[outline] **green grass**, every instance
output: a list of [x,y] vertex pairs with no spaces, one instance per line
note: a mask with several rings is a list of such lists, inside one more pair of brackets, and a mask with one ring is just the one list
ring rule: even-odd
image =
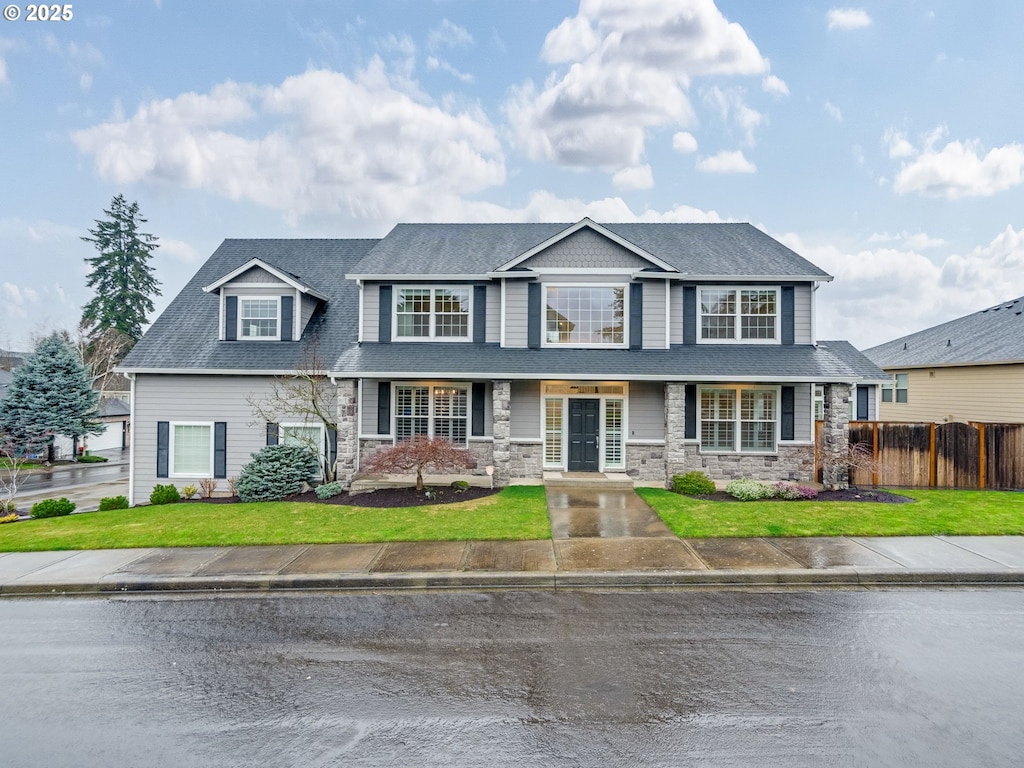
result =
[[[43,462],[38,460],[27,460],[20,463],[21,467],[24,469],[33,469],[43,466]],[[5,456],[0,456],[0,469],[9,469],[12,465],[11,459]]]
[[218,546],[360,542],[516,539],[545,539],[551,536],[543,487],[512,486],[490,497],[459,503],[390,509],[382,509],[320,504],[277,502],[222,504],[189,503],[139,507],[0,525],[0,551],[29,551],[147,547]]
[[975,535],[1024,535],[1024,493],[994,491],[918,490],[895,492],[915,499],[915,503],[895,504],[856,502],[773,501],[733,502],[706,501],[678,495],[665,490],[644,488],[637,491],[679,537],[687,538],[726,537],[838,536],[843,535],[870,536]]

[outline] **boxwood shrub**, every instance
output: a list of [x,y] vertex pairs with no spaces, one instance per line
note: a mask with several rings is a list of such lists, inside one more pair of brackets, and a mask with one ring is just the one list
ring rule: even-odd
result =
[[70,515],[74,511],[76,504],[64,497],[57,499],[48,499],[35,503],[31,509],[31,517],[40,519]]
[[700,471],[692,471],[682,475],[673,475],[672,480],[672,488],[674,492],[686,495],[710,495],[717,491],[715,484],[708,475]]

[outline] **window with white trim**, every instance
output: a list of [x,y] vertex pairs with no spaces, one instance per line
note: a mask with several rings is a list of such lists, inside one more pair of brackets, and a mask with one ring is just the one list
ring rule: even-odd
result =
[[545,285],[545,345],[588,346],[626,346],[626,314],[625,299],[626,291],[624,286],[605,286]]
[[561,466],[563,462],[563,398],[545,398],[544,434],[545,438],[544,459],[545,465]]
[[908,403],[908,395],[909,373],[898,373],[893,376],[892,380],[882,385],[881,397],[882,402],[889,403]]
[[191,477],[213,477],[213,423],[171,423],[169,433],[169,472],[170,476]]
[[701,449],[710,452],[774,453],[776,449],[778,430],[778,389],[738,388],[707,388],[700,391],[700,423]]
[[396,385],[394,398],[395,426],[395,442],[418,435],[446,438],[455,445],[463,447],[467,444],[469,407],[469,389],[463,386]]
[[325,464],[326,449],[323,424],[314,425],[306,424],[279,424],[280,444],[299,446],[307,449],[316,460],[322,471]]
[[280,314],[280,299],[276,297],[263,297],[257,298],[239,297],[239,338],[276,340],[280,338],[279,324]]
[[708,341],[766,342],[778,340],[779,310],[778,290],[774,288],[716,288],[700,289],[700,340]]
[[620,399],[606,399],[605,404],[605,428],[604,433],[605,467],[610,468],[620,468],[624,466],[625,460],[623,446],[624,424],[624,401]]
[[395,306],[395,338],[404,340],[455,339],[468,339],[470,334],[470,301],[471,291],[469,286],[456,287],[398,287]]

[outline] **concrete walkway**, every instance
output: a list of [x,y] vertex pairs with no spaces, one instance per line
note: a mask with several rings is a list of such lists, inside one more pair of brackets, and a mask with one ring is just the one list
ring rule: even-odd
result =
[[107,550],[0,554],[0,596],[91,594],[120,594],[128,592],[322,590],[556,588],[736,588],[1024,585],[1024,537],[946,537],[679,539],[632,490],[595,486],[552,485],[546,489],[553,539],[525,541],[411,542],[390,543]]

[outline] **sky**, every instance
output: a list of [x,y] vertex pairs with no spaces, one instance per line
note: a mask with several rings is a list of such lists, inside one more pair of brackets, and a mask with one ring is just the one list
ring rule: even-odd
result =
[[296,2],[253,0],[112,0],[66,4],[59,19],[29,21],[29,5],[19,2],[0,19],[0,347],[26,351],[41,334],[75,328],[92,291],[85,286],[92,246],[82,240],[118,193],[137,202],[160,246],[152,261],[163,294],[154,301],[160,312],[225,237],[381,237],[399,222],[561,221],[750,222],[836,277],[817,292],[817,338],[849,340],[861,349],[1024,294],[1024,46],[1024,3],[905,0],[836,5],[814,0],[581,0],[369,0]]

